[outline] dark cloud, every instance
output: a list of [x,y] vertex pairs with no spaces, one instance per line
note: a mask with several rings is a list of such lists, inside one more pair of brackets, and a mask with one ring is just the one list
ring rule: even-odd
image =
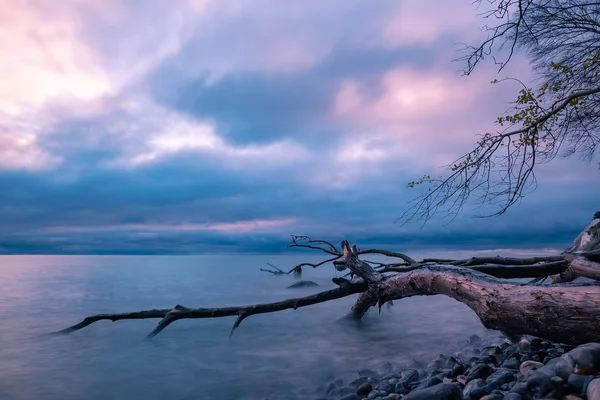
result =
[[[380,94],[379,81],[382,73],[400,64],[421,69],[431,68],[434,64],[431,55],[421,47],[408,47],[388,49],[378,48],[350,48],[338,47],[313,68],[288,74],[269,74],[262,72],[244,72],[228,74],[216,82],[212,82],[209,75],[195,79],[187,79],[180,69],[181,60],[175,59],[160,66],[144,84],[150,87],[154,98],[163,105],[200,119],[212,121],[221,127],[220,132],[234,144],[245,144],[255,142],[267,142],[282,138],[293,138],[320,146],[334,138],[339,128],[331,124],[329,120],[337,91],[344,80],[351,79],[367,84],[366,98],[377,98]],[[183,52],[181,57],[186,57],[187,52]]]

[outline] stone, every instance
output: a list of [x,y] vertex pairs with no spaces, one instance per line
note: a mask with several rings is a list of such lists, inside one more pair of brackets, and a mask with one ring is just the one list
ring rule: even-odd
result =
[[359,376],[362,377],[377,377],[377,375],[375,371],[368,369],[359,369],[358,372]]
[[600,379],[593,379],[589,384],[586,391],[587,397],[588,400],[600,400]]
[[484,388],[478,388],[472,391],[471,391],[469,396],[467,397],[463,397],[463,399],[468,400],[479,400],[483,397],[488,395],[490,393]]
[[589,343],[577,347],[561,356],[556,365],[556,374],[565,380],[573,373],[584,375],[593,375],[600,374],[600,343]]
[[494,390],[499,389],[502,385],[514,380],[514,376],[512,372],[506,369],[498,369],[493,373],[486,378],[485,382],[486,384],[486,388],[490,390]]
[[556,376],[556,365],[559,360],[559,358],[556,358],[549,360],[544,366],[537,369],[536,371],[540,373],[542,373],[550,377]]
[[491,373],[492,375],[493,369],[487,364],[477,364],[468,372],[466,381],[467,383],[472,380],[481,378],[482,379],[486,379]]
[[442,383],[442,380],[438,378],[434,377],[430,377],[432,378],[428,378],[419,385],[415,390],[419,390],[431,387],[439,384]]
[[362,398],[362,397],[356,394],[348,394],[340,398],[340,400],[361,400]]
[[581,397],[570,394],[565,396],[560,400],[584,400]]
[[544,364],[540,362],[534,361],[526,361],[520,364],[519,371],[521,375],[527,375],[528,372],[532,370],[536,370],[544,366]]
[[357,388],[366,383],[370,383],[367,377],[359,377],[350,382],[349,385],[352,387]]
[[304,281],[304,280],[295,283],[287,287],[290,288],[299,288],[312,287],[319,286],[318,284],[312,281]]
[[588,382],[587,383],[588,377],[583,375],[575,374],[570,374],[567,380],[567,386],[569,390],[570,391],[576,393],[583,394],[584,392],[584,388]]
[[502,362],[502,367],[510,369],[518,370],[520,366],[521,362],[515,358],[513,357],[507,359]]
[[[471,381],[465,386],[465,387],[462,392],[465,399],[468,399],[472,397],[473,392],[484,387],[485,383],[486,382],[482,379],[475,379]],[[490,392],[486,392],[486,394],[488,393]]]
[[418,382],[420,378],[419,376],[419,372],[415,369],[411,370],[408,370],[402,373],[401,377],[401,381],[407,382],[408,384],[412,384]]
[[458,376],[463,374],[465,372],[465,368],[464,365],[460,364],[457,364],[453,367],[451,377],[453,378],[457,378]]
[[462,393],[459,387],[454,384],[440,383],[440,384],[420,390],[416,390],[403,397],[403,400],[463,400]]
[[472,345],[476,345],[476,346],[480,344],[481,342],[481,338],[476,334],[474,334],[469,337],[469,341]]
[[548,376],[537,371],[531,371],[529,375],[520,379],[510,391],[522,395],[527,395],[537,399],[554,398],[561,398],[562,384],[554,380]]
[[364,383],[358,387],[356,391],[356,394],[359,395],[367,395],[371,392],[373,388],[371,384],[369,383]]
[[346,386],[343,387],[339,389],[339,394],[342,395],[352,394],[356,394],[354,389],[350,387]]
[[410,392],[410,388],[408,383],[405,381],[400,381],[400,382],[396,384],[394,391],[395,393],[405,395],[403,394],[407,394]]
[[526,339],[522,339],[518,344],[519,349],[522,351],[526,351],[530,349],[531,345],[531,343]]
[[370,392],[367,398],[368,400],[372,400],[378,397],[383,397],[387,395],[388,393],[378,390],[374,390]]
[[504,398],[504,400],[522,400],[522,396],[520,394],[516,393],[508,393]]
[[394,390],[394,385],[391,385],[389,381],[385,380],[386,381],[381,381],[380,383],[376,385],[375,389],[381,391],[388,393],[393,392]]

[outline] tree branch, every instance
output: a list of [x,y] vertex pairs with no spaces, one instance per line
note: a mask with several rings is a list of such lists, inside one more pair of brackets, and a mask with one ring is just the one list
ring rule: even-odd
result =
[[340,287],[308,296],[284,300],[279,302],[218,308],[190,308],[178,305],[171,309],[158,309],[128,313],[110,314],[101,314],[89,316],[79,323],[55,333],[60,334],[65,334],[74,332],[84,328],[93,323],[103,320],[113,321],[156,318],[162,318],[156,327],[148,336],[150,338],[154,337],[172,323],[181,319],[191,319],[218,318],[232,316],[238,317],[231,333],[238,327],[242,320],[252,315],[276,312],[288,309],[295,309],[345,297],[361,292],[366,289],[366,284],[360,283],[348,283]]

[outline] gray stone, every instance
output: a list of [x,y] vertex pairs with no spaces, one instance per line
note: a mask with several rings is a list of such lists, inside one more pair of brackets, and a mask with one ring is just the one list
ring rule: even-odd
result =
[[600,400],[600,379],[593,379],[589,384],[586,391],[587,397],[588,400]]
[[519,372],[523,375],[527,375],[531,370],[536,370],[544,366],[544,364],[540,362],[529,360],[531,361],[525,361],[521,364],[519,368]]
[[462,393],[460,389],[457,385],[453,384],[444,383],[440,383],[440,384],[424,389],[416,391],[416,390],[403,397],[403,400],[463,400]]
[[490,390],[490,391],[494,390],[499,389],[502,385],[514,380],[514,376],[512,372],[506,369],[498,369],[493,373],[486,378],[486,388]]
[[312,281],[299,281],[287,287],[290,288],[297,288],[312,287],[319,286],[318,284]]
[[467,383],[474,379],[486,379],[493,371],[491,367],[489,365],[485,364],[476,364],[469,372],[467,375],[466,381]]
[[373,388],[371,384],[369,383],[364,383],[358,387],[356,391],[356,394],[359,395],[367,395],[371,392]]
[[580,346],[562,355],[558,361],[555,368],[556,374],[565,380],[573,373],[588,375],[600,374],[600,343],[589,343]]
[[477,390],[482,388],[485,384],[485,380],[478,378],[468,382],[462,392],[464,398],[467,399],[471,398],[473,392]]
[[340,400],[361,400],[362,398],[362,397],[356,394],[348,394],[340,398]]
[[520,366],[521,362],[515,358],[513,357],[511,357],[502,362],[502,367],[510,369],[518,370]]

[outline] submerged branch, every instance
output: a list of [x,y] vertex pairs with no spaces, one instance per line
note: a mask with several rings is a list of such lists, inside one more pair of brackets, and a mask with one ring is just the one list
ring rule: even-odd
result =
[[345,297],[364,291],[367,286],[363,283],[348,283],[337,288],[304,297],[289,299],[277,302],[251,305],[216,308],[190,308],[178,305],[171,309],[159,309],[126,313],[93,315],[70,327],[56,332],[58,334],[67,334],[80,330],[97,321],[106,320],[112,321],[157,318],[162,318],[156,327],[148,336],[150,338],[155,336],[172,323],[181,319],[218,318],[232,316],[239,317],[231,333],[238,327],[241,320],[253,315],[276,312],[288,309],[295,309]]

